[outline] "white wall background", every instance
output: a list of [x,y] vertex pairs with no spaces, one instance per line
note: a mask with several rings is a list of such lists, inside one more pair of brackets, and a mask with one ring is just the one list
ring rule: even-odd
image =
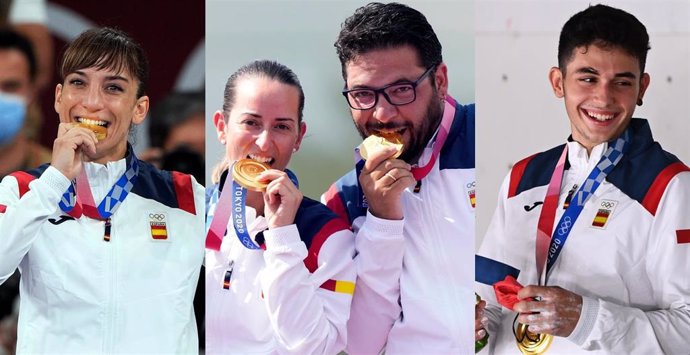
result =
[[[513,163],[536,152],[543,151],[564,142],[571,131],[562,101],[554,96],[547,79],[549,67],[557,66],[557,46],[561,27],[571,16],[587,7],[591,1],[551,1],[547,0],[513,1],[479,0],[476,4],[476,38],[477,156],[477,248],[481,242],[496,205],[498,189]],[[690,129],[690,16],[690,1],[623,1],[603,0],[608,5],[620,8],[633,14],[646,26],[650,36],[651,49],[648,54],[646,70],[651,76],[651,83],[645,95],[643,106],[636,109],[634,116],[649,119],[654,137],[667,150],[675,154],[688,165],[690,161],[690,145],[687,140]]]
[[[300,79],[306,95],[304,118],[308,126],[307,134],[300,150],[292,159],[290,167],[299,177],[302,191],[308,196],[317,199],[331,183],[353,167],[352,149],[361,141],[352,123],[347,104],[340,92],[343,85],[339,62],[333,46],[342,22],[368,1],[238,1],[206,0],[206,53],[207,177],[224,152],[212,125],[212,113],[221,108],[225,82],[230,75],[241,66],[255,59],[274,59],[293,69]],[[433,27],[443,46],[443,57],[449,68],[450,93],[462,103],[474,102],[474,80],[473,1],[401,1],[422,12]]]

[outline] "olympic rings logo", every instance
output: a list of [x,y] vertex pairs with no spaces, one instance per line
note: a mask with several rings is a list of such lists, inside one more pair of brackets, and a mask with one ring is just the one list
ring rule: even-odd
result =
[[567,216],[563,219],[563,221],[560,225],[560,226],[558,230],[558,234],[562,236],[563,235],[567,233],[572,225],[571,217]]
[[471,188],[475,188],[476,186],[476,181],[474,181],[472,182],[467,184],[466,187],[466,188],[470,189]]
[[150,213],[149,216],[150,219],[154,219],[158,221],[165,219],[165,215],[163,214],[158,214]]
[[615,204],[614,202],[607,201],[603,201],[600,206],[608,209],[612,208]]

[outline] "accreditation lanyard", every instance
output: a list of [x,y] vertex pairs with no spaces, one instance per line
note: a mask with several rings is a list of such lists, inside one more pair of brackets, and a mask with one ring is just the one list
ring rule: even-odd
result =
[[[454,119],[456,100],[449,95],[446,95],[445,99],[443,116],[437,133],[436,138],[432,144],[432,154],[428,162],[423,166],[415,166],[410,169],[416,181],[420,181],[427,176],[433,167],[447,138]],[[355,148],[355,164],[356,176],[359,177],[364,166],[364,162],[357,148]],[[368,205],[362,189],[358,181],[357,185],[358,189],[358,196],[357,207],[368,208]]]
[[[546,285],[548,278],[553,267],[564,246],[567,239],[576,221],[580,215],[587,201],[622,158],[629,145],[630,133],[628,128],[615,142],[610,142],[608,148],[598,163],[590,173],[586,180],[574,195],[570,204],[561,217],[555,230],[553,230],[553,223],[555,219],[568,149],[566,144],[554,170],[547,191],[538,222],[535,251],[537,271],[540,285]],[[543,272],[546,264],[546,273]]]
[[86,167],[82,166],[81,173],[77,176],[76,183],[71,184],[63,195],[59,205],[60,209],[64,212],[76,218],[80,218],[83,214],[92,219],[103,220],[109,220],[112,215],[124,201],[133,187],[138,175],[139,169],[138,161],[132,152],[128,152],[126,160],[126,168],[125,172],[112,187],[96,208],[92,192],[86,172]]
[[[217,199],[216,208],[212,217],[209,229],[206,237],[205,248],[216,251],[220,251],[222,240],[227,230],[227,226],[231,217],[236,236],[246,248],[254,250],[262,249],[261,246],[254,241],[249,234],[246,219],[246,199],[247,189],[241,186],[231,178],[231,174],[228,174],[220,192],[214,192],[221,195]],[[295,186],[299,187],[296,175],[287,168],[285,171],[289,178]],[[229,171],[233,171],[231,166]]]

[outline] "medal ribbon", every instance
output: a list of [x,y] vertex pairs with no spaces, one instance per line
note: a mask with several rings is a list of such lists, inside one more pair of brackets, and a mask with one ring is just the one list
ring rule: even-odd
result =
[[[240,241],[246,248],[255,250],[261,248],[250,236],[247,230],[246,217],[245,213],[246,207],[246,195],[247,189],[241,186],[233,180],[232,183],[232,220],[235,233]],[[226,186],[228,181],[230,179],[226,179]],[[221,193],[221,202],[223,197]],[[213,220],[211,225],[213,227]]]
[[139,169],[138,161],[129,148],[126,163],[127,168],[125,172],[117,181],[109,191],[97,207],[96,207],[86,172],[86,168],[82,167],[81,171],[76,180],[76,188],[74,183],[71,184],[63,195],[59,205],[62,211],[76,218],[80,218],[83,214],[92,219],[105,220],[109,219],[126,198],[133,187],[138,175]]
[[413,167],[411,171],[415,179],[418,181],[422,180],[432,169],[447,138],[455,115],[455,107],[456,101],[450,95],[446,95],[444,112],[436,139],[432,144],[432,155],[426,165],[418,167]]
[[[207,222],[210,218],[210,226],[206,237],[205,248],[213,250],[220,251],[222,240],[226,233],[228,223],[232,214],[233,225],[236,235],[240,241],[246,248],[255,250],[262,248],[250,237],[246,222],[246,196],[247,190],[232,180],[231,174],[228,174],[222,187],[222,191],[218,192],[220,196],[217,200],[216,208],[212,216],[207,216]],[[298,181],[296,175],[288,169],[284,170],[295,186],[299,187]],[[232,171],[232,165],[229,170]]]
[[[630,132],[627,128],[622,135],[613,142],[610,142],[607,150],[582,185],[574,195],[570,204],[559,220],[557,228],[554,232],[553,228],[567,154],[567,143],[565,146],[552,175],[539,219],[535,251],[538,276],[540,285],[546,285],[550,273],[575,223],[583,209],[586,202],[613,169],[620,161],[627,150],[630,139]],[[546,264],[546,273],[543,272]]]

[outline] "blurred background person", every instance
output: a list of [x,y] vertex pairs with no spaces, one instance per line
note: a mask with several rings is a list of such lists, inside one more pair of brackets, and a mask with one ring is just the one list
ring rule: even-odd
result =
[[36,92],[36,82],[37,64],[31,44],[25,37],[11,30],[5,29],[0,29],[0,124],[3,128],[0,134],[0,178],[13,171],[29,169],[50,161],[50,151],[27,137],[26,130],[26,118],[27,108],[34,100]]
[[[21,35],[8,29],[0,29],[0,128],[0,179],[13,171],[30,169],[50,161],[51,157],[50,151],[27,137],[27,123],[26,116],[27,108],[34,100],[36,89],[35,83],[37,68],[36,61],[31,43]],[[9,351],[13,350],[16,339],[16,328],[17,316],[12,314],[12,307],[18,298],[19,290],[19,272],[15,270],[14,274],[4,283],[0,285],[0,344]],[[9,335],[10,329],[14,329],[14,336]]]
[[[34,84],[37,94],[32,103],[27,106],[26,122],[24,130],[26,137],[35,140],[40,140],[40,131],[43,125],[43,116],[41,108],[40,94],[48,85],[54,74],[54,42],[47,25],[47,9],[45,0],[0,0],[5,11],[0,10],[0,12],[5,14],[5,26],[24,36],[32,45],[35,57],[35,73]],[[48,103],[52,103],[52,99],[44,97]],[[50,142],[44,142],[44,146],[50,146]]]
[[204,158],[205,154],[204,111],[205,107],[203,90],[194,92],[173,92],[166,96],[161,102],[154,106],[150,118],[148,133],[150,147],[141,153],[141,158],[165,170],[175,170],[194,175],[197,181],[204,181]]

